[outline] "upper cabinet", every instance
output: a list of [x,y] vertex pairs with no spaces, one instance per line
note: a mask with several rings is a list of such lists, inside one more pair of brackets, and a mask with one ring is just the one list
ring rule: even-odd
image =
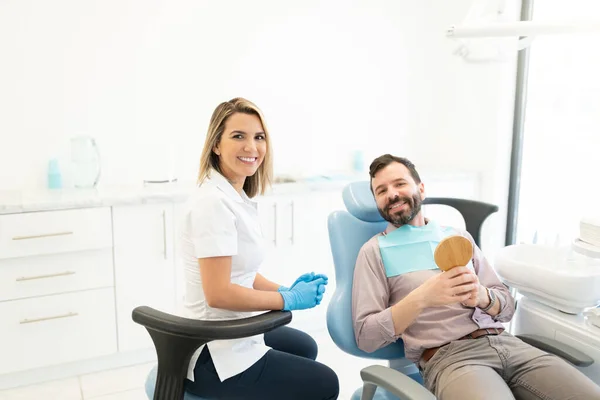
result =
[[175,308],[174,238],[173,223],[173,203],[153,204],[113,207],[114,252],[117,318],[119,351],[125,351],[152,347],[151,339],[146,330],[131,320],[132,311],[135,307],[145,305],[163,311],[173,313]]

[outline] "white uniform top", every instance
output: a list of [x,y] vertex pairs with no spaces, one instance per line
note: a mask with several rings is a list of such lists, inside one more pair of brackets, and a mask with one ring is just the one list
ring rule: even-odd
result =
[[[262,312],[243,312],[212,308],[207,303],[203,289],[198,259],[219,256],[232,256],[231,273],[231,282],[252,289],[256,274],[265,256],[265,245],[258,218],[257,203],[249,199],[244,192],[240,195],[222,175],[213,170],[210,175],[196,190],[186,204],[181,235],[181,247],[185,284],[185,297],[182,314],[185,318],[208,320],[227,320],[246,318]],[[246,370],[262,357],[270,348],[264,344],[264,338],[262,334],[247,338],[211,341],[207,345],[220,380],[223,381]],[[204,344],[193,355],[189,364],[187,378],[194,381],[193,370]]]

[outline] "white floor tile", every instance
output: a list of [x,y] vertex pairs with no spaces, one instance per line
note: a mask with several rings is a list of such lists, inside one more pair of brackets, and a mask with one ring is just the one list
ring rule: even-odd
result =
[[105,395],[98,397],[87,398],[87,397],[83,398],[86,400],[143,400],[148,400],[148,399],[143,389],[138,389]]
[[55,381],[19,388],[0,391],[0,400],[32,400],[49,399],[72,400],[81,400],[82,398],[79,382],[77,378]]
[[94,398],[120,392],[143,389],[147,375],[150,370],[156,364],[152,363],[144,364],[86,375],[80,377],[82,393],[85,399]]

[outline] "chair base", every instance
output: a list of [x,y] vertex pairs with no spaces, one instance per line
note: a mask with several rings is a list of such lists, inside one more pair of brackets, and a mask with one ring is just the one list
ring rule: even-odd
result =
[[[155,366],[149,373],[146,380],[145,387],[145,391],[147,396],[149,400],[153,400],[157,377],[157,366]],[[208,400],[210,399],[201,398],[186,392],[183,400]]]

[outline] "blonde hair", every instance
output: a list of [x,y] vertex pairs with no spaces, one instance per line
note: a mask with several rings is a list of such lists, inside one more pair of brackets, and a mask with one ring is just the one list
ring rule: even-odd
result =
[[238,97],[218,105],[214,111],[210,120],[209,126],[201,156],[198,178],[198,183],[202,183],[209,175],[212,168],[222,174],[218,155],[214,153],[214,149],[219,143],[222,137],[225,127],[226,122],[234,113],[242,113],[257,116],[261,122],[265,136],[267,148],[263,161],[254,175],[246,178],[244,182],[243,190],[250,199],[258,194],[264,194],[267,188],[271,185],[273,173],[271,143],[270,138],[263,114],[259,108],[252,102],[243,98]]

